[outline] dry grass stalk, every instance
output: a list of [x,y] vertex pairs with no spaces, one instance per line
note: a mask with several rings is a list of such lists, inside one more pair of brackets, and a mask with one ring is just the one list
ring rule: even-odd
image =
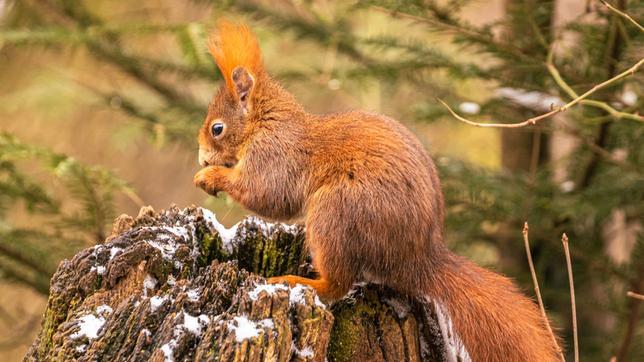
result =
[[536,273],[533,262],[530,249],[529,242],[529,226],[526,221],[522,232],[529,266],[534,286],[535,293],[537,297],[538,304],[543,318],[548,331],[552,339],[554,344],[557,346],[557,350],[560,356],[561,361],[565,362],[565,358],[552,330],[549,320],[546,313],[543,301],[541,295]]
[[565,253],[566,259],[566,264],[568,273],[570,292],[572,313],[574,346],[574,361],[579,362],[578,334],[577,329],[576,306],[575,297],[573,275],[569,247],[569,241],[567,235],[564,233],[562,236],[562,241]]

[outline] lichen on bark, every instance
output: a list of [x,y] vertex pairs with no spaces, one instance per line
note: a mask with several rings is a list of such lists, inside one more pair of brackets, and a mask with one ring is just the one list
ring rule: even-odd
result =
[[192,207],[181,210],[174,207],[159,213],[144,207],[136,218],[123,215],[115,221],[112,233],[104,243],[81,251],[70,260],[63,261],[52,279],[48,303],[40,333],[25,357],[26,361],[109,361],[361,361],[396,361],[445,360],[444,347],[431,316],[431,302],[405,297],[377,285],[358,286],[346,297],[330,306],[323,304],[312,289],[302,286],[266,285],[265,277],[286,274],[313,275],[305,246],[304,227],[267,222],[255,217],[246,218],[233,229],[224,229],[208,210]]

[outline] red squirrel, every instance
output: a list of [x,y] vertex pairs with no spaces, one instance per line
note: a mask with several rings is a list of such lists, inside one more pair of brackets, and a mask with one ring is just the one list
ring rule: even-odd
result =
[[204,167],[194,177],[195,184],[210,194],[224,191],[242,205],[260,215],[279,220],[304,218],[306,227],[306,243],[313,257],[313,264],[320,277],[315,280],[292,275],[270,278],[269,283],[303,284],[315,288],[321,297],[331,300],[344,296],[357,281],[375,281],[412,296],[428,297],[440,302],[452,320],[452,324],[473,361],[558,361],[558,350],[535,303],[521,293],[509,279],[482,268],[448,250],[444,238],[444,203],[437,170],[431,158],[416,137],[399,122],[382,115],[360,111],[323,115],[307,113],[296,99],[265,71],[257,39],[246,25],[222,21],[210,39],[209,49],[225,81],[211,102],[205,121],[199,132],[199,163]]

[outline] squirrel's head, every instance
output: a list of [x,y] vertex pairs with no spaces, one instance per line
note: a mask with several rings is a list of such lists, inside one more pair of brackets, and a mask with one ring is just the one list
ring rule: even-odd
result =
[[249,121],[253,114],[254,95],[260,78],[264,76],[259,46],[256,38],[250,29],[242,24],[236,24],[226,21],[220,21],[216,30],[210,38],[208,48],[224,78],[225,82],[214,97],[209,107],[207,116],[199,132],[199,162],[202,166],[217,165],[228,167],[232,167],[238,160],[237,154],[249,134],[251,125]]

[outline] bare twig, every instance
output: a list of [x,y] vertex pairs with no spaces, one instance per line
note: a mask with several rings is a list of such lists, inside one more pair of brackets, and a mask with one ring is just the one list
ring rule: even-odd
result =
[[641,25],[629,15],[626,13],[614,7],[604,0],[599,0],[600,2],[610,10],[623,17],[628,20],[640,29],[640,31],[644,31],[644,27]]
[[627,296],[638,300],[644,301],[644,295],[640,294],[630,291],[628,291],[627,294]]
[[550,324],[549,320],[546,314],[542,298],[540,292],[540,290],[532,258],[529,243],[529,238],[528,234],[529,230],[528,222],[524,222],[524,227],[522,232],[529,266],[532,277],[535,292],[542,317],[553,342],[556,347],[560,357],[561,361],[565,362],[565,358],[552,330]]
[[[518,123],[481,123],[469,120],[459,115],[441,99],[437,100],[445,106],[452,116],[461,121],[470,125],[478,127],[499,128],[519,128],[532,125],[555,114],[564,112],[575,105],[581,102],[595,92],[617,81],[635,73],[644,62],[644,58],[643,58],[631,67],[623,72],[605,81],[594,86],[589,90],[562,106],[556,108],[551,111]],[[644,117],[637,115],[633,119],[644,123]]]
[[577,331],[576,305],[575,298],[574,285],[570,254],[567,235],[564,233],[562,236],[562,242],[564,249],[566,258],[566,262],[568,274],[570,291],[572,314],[573,329],[574,347],[574,361],[579,362],[578,332]]
[[[554,64],[553,58],[554,50],[554,42],[549,50],[547,57],[546,66],[551,76],[555,81],[557,85],[573,99],[580,97],[567,83],[563,78]],[[642,115],[618,111],[605,102],[589,99],[585,99],[580,102],[583,105],[601,109],[605,111],[615,118],[620,119],[624,118],[636,121],[642,121]]]

